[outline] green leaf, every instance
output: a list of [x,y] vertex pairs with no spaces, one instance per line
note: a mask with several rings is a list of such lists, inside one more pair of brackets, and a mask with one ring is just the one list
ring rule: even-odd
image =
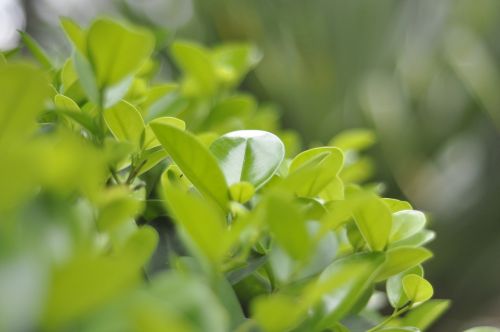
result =
[[99,87],[111,86],[121,81],[126,77],[135,73],[152,53],[154,46],[154,37],[149,31],[136,27],[129,27],[107,19],[97,19],[91,26],[88,32],[87,39],[88,56],[94,68],[97,81]]
[[164,188],[165,197],[169,209],[173,214],[175,219],[182,229],[187,235],[193,244],[191,248],[197,256],[208,258],[214,265],[219,265],[225,256],[228,249],[229,243],[227,239],[225,225],[225,218],[221,211],[209,202],[203,199],[180,189],[175,185],[168,183]]
[[399,241],[410,237],[421,231],[425,227],[426,221],[425,215],[422,212],[413,210],[403,210],[397,212],[393,214],[392,221],[392,227],[389,241],[392,243],[393,242]]
[[402,282],[403,288],[406,295],[408,299],[415,303],[424,302],[430,299],[433,295],[433,288],[431,284],[426,280],[418,275],[414,274],[410,274],[403,277]]
[[80,84],[85,93],[90,101],[91,101],[97,105],[101,105],[101,98],[100,93],[98,88],[95,74],[93,69],[91,65],[87,59],[79,52],[75,52],[73,55],[73,60],[76,72],[77,72]]
[[254,318],[265,331],[274,332],[288,331],[295,326],[301,321],[301,309],[297,304],[297,303],[292,297],[279,293],[274,295],[265,297],[260,297],[253,301],[251,309],[252,314],[252,318]]
[[390,210],[380,198],[373,196],[364,202],[355,210],[353,215],[357,226],[363,237],[372,251],[380,251],[384,250],[388,242],[390,232],[392,223],[392,216]]
[[57,94],[54,98],[54,102],[57,108],[68,111],[79,112],[81,111],[78,105],[70,98],[61,94]]
[[283,193],[272,193],[267,196],[265,200],[265,208],[266,220],[271,232],[279,245],[292,257],[299,260],[307,257],[311,248],[311,239],[306,228],[306,222],[298,207],[294,202],[291,197]]
[[29,35],[25,32],[21,31],[19,31],[21,38],[23,42],[28,48],[32,54],[44,68],[44,69],[49,70],[53,69],[54,67],[49,57],[48,56],[38,43]]
[[247,182],[239,182],[233,184],[229,187],[229,191],[231,199],[238,202],[243,204],[250,200],[253,196],[255,192],[255,188],[254,187],[251,183]]
[[308,150],[301,153],[292,160],[289,170],[289,175],[286,180],[286,185],[299,196],[308,197],[314,197],[321,193],[333,181],[340,181],[338,175],[343,163],[343,154],[341,150],[333,147],[321,147]]
[[419,232],[409,237],[399,241],[390,244],[388,248],[393,248],[403,246],[407,246],[418,247],[422,246],[431,241],[435,238],[435,232],[430,230],[429,230],[424,229]]
[[393,213],[404,210],[413,210],[413,209],[410,203],[406,201],[399,200],[390,198],[382,198],[382,199],[388,206],[392,212]]
[[66,35],[78,51],[83,55],[87,55],[87,33],[76,23],[70,18],[64,17],[60,21],[62,27]]
[[184,83],[183,87],[187,95],[199,95],[204,96],[213,94],[217,86],[217,82],[213,65],[210,56],[206,50],[199,46],[193,43],[177,41],[172,44],[172,48],[171,50],[173,58],[182,70],[184,75]]
[[216,159],[204,145],[193,135],[169,124],[152,122],[150,125],[157,138],[162,145],[182,171],[198,190],[204,195],[212,199],[225,211],[228,209],[228,188],[223,174],[219,167]]
[[450,305],[450,300],[430,300],[412,309],[401,321],[402,325],[407,326],[413,326],[418,328],[423,331],[424,331],[438,318],[447,310]]
[[420,332],[420,329],[419,329],[415,327],[387,327],[376,331],[385,332]]
[[243,181],[251,183],[257,189],[264,185],[277,171],[284,157],[284,145],[278,137],[270,133],[258,130],[242,130],[232,132],[222,136],[217,139],[211,144],[210,149],[218,160],[227,181],[229,185]]
[[[148,123],[145,130],[144,149],[150,149],[161,145],[159,141],[157,140],[155,135],[151,128],[151,127]],[[161,117],[153,120],[152,123],[162,123],[174,126],[184,131],[186,126],[184,121],[180,119],[172,117]]]
[[374,144],[376,140],[373,131],[366,129],[351,129],[344,131],[334,137],[328,144],[328,145],[337,147],[343,150],[351,150],[360,151],[370,147]]
[[141,143],[141,136],[143,135],[144,127],[144,122],[140,113],[133,105],[123,100],[113,106],[105,110],[104,113],[104,118],[108,127],[117,140],[132,143],[135,147],[139,147]]
[[417,275],[423,277],[423,268],[419,265],[416,266],[405,271],[395,275],[387,279],[386,286],[386,291],[388,299],[392,307],[399,308],[406,304],[409,300],[405,293],[403,289],[402,279],[407,275],[412,274]]
[[36,129],[36,118],[43,107],[43,103],[49,94],[48,82],[42,71],[31,66],[23,64],[7,64],[0,66],[0,91],[1,95],[0,110],[0,147],[5,143],[12,144],[29,136]]
[[313,292],[307,295],[314,297],[319,296],[321,300],[321,304],[320,315],[323,317],[320,323],[320,328],[325,328],[333,324],[343,318],[353,307],[369,287],[371,287],[378,270],[384,262],[384,255],[380,253],[363,253],[361,254],[354,254],[336,261],[324,270],[321,274]]
[[389,277],[404,271],[415,266],[420,264],[427,260],[433,256],[431,252],[425,248],[415,247],[396,247],[398,248],[391,249],[386,252],[386,261],[379,274],[377,277],[377,281],[381,281],[386,279]]
[[254,46],[247,44],[226,44],[217,48],[212,52],[212,57],[216,73],[219,79],[229,85],[234,85],[238,83],[248,71],[258,63],[262,57],[259,51]]

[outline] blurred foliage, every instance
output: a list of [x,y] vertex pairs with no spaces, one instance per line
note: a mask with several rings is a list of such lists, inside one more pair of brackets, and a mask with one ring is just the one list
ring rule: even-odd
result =
[[[433,256],[424,246],[435,236],[426,226],[426,215],[413,209],[408,202],[380,197],[380,186],[364,182],[371,174],[361,153],[375,142],[372,132],[361,130],[345,132],[331,139],[332,145],[301,151],[296,133],[279,129],[277,112],[271,107],[259,105],[252,95],[237,92],[236,87],[261,58],[253,46],[236,42],[209,49],[191,42],[175,41],[167,48],[181,75],[178,82],[159,82],[157,55],[164,50],[150,30],[99,17],[87,29],[66,18],[60,23],[73,48],[71,56],[58,65],[27,33],[22,36],[36,63],[20,62],[15,53],[6,53],[0,68],[0,146],[1,162],[0,238],[0,329],[9,331],[40,330],[117,331],[321,331],[326,330],[423,331],[448,308],[449,301],[432,299],[433,288],[423,275],[421,264]],[[384,286],[394,310],[388,317],[380,313],[383,303],[369,301],[384,292]]]

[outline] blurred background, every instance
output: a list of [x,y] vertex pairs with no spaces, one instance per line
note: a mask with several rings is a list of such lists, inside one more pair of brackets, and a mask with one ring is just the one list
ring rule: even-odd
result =
[[500,206],[500,71],[500,0],[380,0],[311,0],[307,1],[289,0],[108,0],[0,0],[0,50],[9,50],[18,46],[19,36],[16,30],[26,30],[39,41],[50,54],[63,58],[69,48],[62,40],[57,18],[66,15],[85,25],[97,15],[112,15],[155,28],[158,38],[168,44],[174,37],[195,40],[212,46],[224,41],[251,41],[259,47],[264,56],[258,67],[243,83],[243,89],[256,94],[261,101],[271,101],[281,110],[283,126],[299,131],[305,147],[327,142],[339,131],[351,128],[371,128],[377,133],[378,145],[369,152],[375,161],[373,179],[386,183],[386,196],[410,199],[415,208],[427,211],[438,239],[430,246],[436,257],[426,265],[426,276],[436,285],[436,297],[453,299],[452,308],[435,327],[433,331],[459,331],[472,326],[483,325],[500,326]]

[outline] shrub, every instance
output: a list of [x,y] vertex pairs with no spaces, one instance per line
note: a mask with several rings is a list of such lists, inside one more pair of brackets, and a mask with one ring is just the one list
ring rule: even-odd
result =
[[[355,129],[334,137],[329,145],[298,152],[300,144],[296,134],[279,129],[277,112],[270,106],[260,106],[252,96],[234,90],[258,60],[260,54],[248,44],[230,44],[208,49],[193,43],[178,41],[169,46],[169,55],[182,74],[178,83],[157,82],[160,55],[164,50],[148,30],[100,18],[85,29],[64,18],[61,24],[74,49],[71,56],[58,67],[26,33],[23,39],[39,65],[16,61],[13,51],[0,57],[0,188],[0,292],[0,329],[11,331],[33,330],[124,331],[424,331],[450,304],[445,300],[432,299],[433,291],[421,265],[433,255],[424,245],[435,237],[426,227],[426,216],[404,201],[380,197],[380,186],[363,184],[371,171],[371,162],[362,152],[374,142],[371,132]],[[387,317],[382,316],[385,294],[394,311]]]

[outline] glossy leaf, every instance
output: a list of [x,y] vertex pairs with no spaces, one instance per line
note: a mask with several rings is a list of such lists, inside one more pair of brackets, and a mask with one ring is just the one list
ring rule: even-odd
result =
[[386,279],[389,277],[404,271],[417,265],[422,263],[432,257],[432,253],[428,250],[424,248],[414,247],[396,247],[398,248],[391,249],[386,252],[386,261],[379,274],[377,277],[377,281],[381,281]]
[[128,142],[139,148],[141,141],[141,136],[143,135],[144,127],[144,122],[140,113],[132,104],[122,100],[114,106],[105,110],[104,115],[105,120],[108,127],[112,133],[118,140]]
[[193,135],[169,124],[152,122],[150,125],[158,140],[169,154],[185,175],[202,194],[214,200],[223,210],[227,210],[228,206],[228,188],[223,174],[219,167],[216,159],[204,145]]
[[415,274],[408,274],[402,278],[402,283],[404,291],[408,299],[415,303],[424,302],[430,299],[433,295],[433,287],[428,281],[421,277]]
[[425,227],[426,221],[425,215],[422,212],[413,210],[403,210],[397,212],[393,214],[392,221],[392,227],[390,237],[390,242],[394,242],[405,239],[414,235],[419,232]]
[[412,274],[417,275],[423,278],[423,270],[421,266],[416,266],[405,271],[395,275],[387,279],[386,286],[386,290],[388,299],[392,307],[399,308],[406,304],[409,300],[405,293],[403,289],[402,279],[407,275]]
[[389,237],[392,225],[392,216],[388,207],[378,197],[371,197],[364,202],[355,210],[353,215],[357,226],[363,237],[372,251],[380,251],[384,250],[388,242]]
[[99,19],[93,22],[89,29],[87,37],[87,43],[88,55],[94,68],[97,81],[99,87],[110,86],[119,82],[127,76],[135,73],[146,60],[153,50],[154,44],[154,38],[150,32],[136,27],[132,28],[107,19]]
[[283,144],[280,139],[273,134],[267,132],[255,130],[243,130],[229,133],[222,136],[217,139],[211,144],[210,149],[217,159],[229,185],[242,181],[251,183],[257,189],[266,183],[277,171],[284,157],[285,152]]
[[424,331],[432,324],[449,308],[450,304],[450,300],[430,300],[412,309],[402,320],[402,325],[407,326],[412,326]]
[[232,184],[229,188],[229,191],[231,199],[240,203],[245,203],[251,199],[255,192],[255,188],[254,187],[251,183],[247,182],[240,182]]

